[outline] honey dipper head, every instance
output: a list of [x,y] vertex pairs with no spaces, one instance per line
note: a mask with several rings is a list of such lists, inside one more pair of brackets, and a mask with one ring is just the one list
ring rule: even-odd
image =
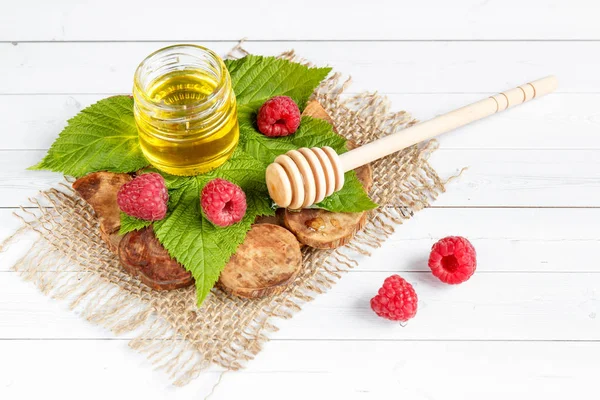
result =
[[303,148],[296,150],[292,150],[285,154],[277,157],[274,162],[267,167],[266,174],[266,181],[270,196],[279,207],[295,209],[306,208],[321,201],[327,196],[342,188],[344,183],[344,173],[337,153],[329,147],[321,148]]
[[267,167],[266,172],[266,182],[270,197],[279,207],[288,207],[292,199],[292,190],[290,181],[285,171],[281,165],[274,162]]

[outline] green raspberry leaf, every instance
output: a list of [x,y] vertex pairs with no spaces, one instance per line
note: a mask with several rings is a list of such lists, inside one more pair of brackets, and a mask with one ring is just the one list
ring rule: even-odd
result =
[[133,115],[133,99],[128,96],[114,96],[100,101],[86,108],[70,120],[67,126],[52,145],[44,159],[35,166],[30,167],[31,170],[49,170],[76,177],[80,177],[92,172],[101,171],[120,172],[133,172],[150,164],[143,155],[139,144],[137,130]]
[[325,121],[306,116],[302,117],[299,128],[294,134],[284,137],[268,137],[262,134],[253,128],[247,120],[242,120],[240,115],[240,134],[244,139],[240,145],[246,153],[260,161],[266,166],[272,162],[278,155],[283,154],[290,150],[297,149],[303,147],[315,147],[330,146],[339,153],[346,152],[346,140],[334,132],[331,125]]
[[379,206],[371,200],[364,190],[354,171],[350,171],[345,174],[344,187],[339,191],[326,198],[321,202],[315,205],[316,207],[335,212],[359,212],[373,209]]
[[[264,166],[238,149],[229,161],[221,167],[206,174],[192,177],[175,177],[164,175],[170,195],[169,212],[164,220],[153,223],[155,232],[159,240],[168,251],[170,255],[179,261],[195,277],[198,306],[200,305],[213,287],[225,265],[242,242],[255,219],[260,215],[274,215],[274,211],[270,206],[264,181]],[[200,203],[200,194],[205,185],[214,178],[222,178],[239,185],[246,194],[247,206],[246,214],[241,222],[224,228],[213,225],[202,213]]]
[[140,230],[152,224],[152,221],[143,220],[131,216],[121,211],[120,218],[121,224],[119,232],[120,235],[124,235],[132,231]]
[[330,72],[332,68],[310,68],[303,65],[278,58],[249,55],[237,60],[226,60],[225,63],[230,73],[238,104],[243,105],[259,101],[261,103],[274,96],[290,96],[302,110],[310,96],[321,82]]

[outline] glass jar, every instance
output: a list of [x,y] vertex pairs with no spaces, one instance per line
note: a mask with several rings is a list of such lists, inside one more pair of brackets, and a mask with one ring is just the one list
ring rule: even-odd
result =
[[165,172],[176,175],[194,175],[206,172],[219,166],[228,160],[237,145],[239,138],[236,99],[232,88],[230,75],[221,58],[211,50],[200,46],[190,45],[175,45],[158,50],[146,58],[138,67],[135,74],[133,91],[135,120],[137,125],[141,147],[144,154],[153,166]]

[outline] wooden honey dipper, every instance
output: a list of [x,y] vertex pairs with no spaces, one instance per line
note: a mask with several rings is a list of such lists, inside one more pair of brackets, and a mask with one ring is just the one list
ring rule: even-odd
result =
[[279,207],[294,209],[307,208],[342,188],[344,184],[344,173],[418,143],[517,105],[552,92],[557,88],[557,79],[552,75],[495,95],[423,122],[339,155],[331,147],[313,148],[303,148],[291,151],[279,156],[266,168],[266,181],[270,196]]

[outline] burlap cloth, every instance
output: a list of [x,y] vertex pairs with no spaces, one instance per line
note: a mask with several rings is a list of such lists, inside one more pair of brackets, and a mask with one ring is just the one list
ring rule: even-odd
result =
[[[176,386],[186,384],[212,363],[233,370],[241,368],[259,352],[269,333],[278,330],[274,324],[278,318],[289,318],[316,295],[324,293],[346,272],[356,265],[355,257],[380,246],[394,230],[394,225],[401,223],[426,206],[444,190],[444,184],[426,160],[435,145],[431,143],[412,147],[373,163],[374,183],[370,196],[381,206],[370,214],[365,228],[345,247],[330,251],[305,248],[303,252],[303,270],[291,288],[280,295],[257,300],[246,300],[228,295],[215,288],[199,310],[197,306],[194,287],[164,292],[152,290],[123,270],[116,256],[111,253],[99,235],[99,227],[92,209],[71,190],[69,182],[43,192],[15,214],[22,220],[23,226],[1,246],[4,251],[9,244],[33,232],[37,234],[31,250],[12,267],[26,280],[33,282],[42,292],[54,298],[65,299],[78,314],[92,323],[108,328],[117,335],[128,333],[136,336],[129,343],[132,348],[146,354],[150,361],[170,374]],[[348,97],[342,95],[351,80],[345,80],[337,73],[322,83],[314,95],[331,116],[339,133],[361,145],[416,123],[405,111],[390,113],[387,99],[376,94],[366,93]],[[239,45],[228,55],[232,57],[244,55],[245,51]],[[290,51],[280,57],[303,63]]]

